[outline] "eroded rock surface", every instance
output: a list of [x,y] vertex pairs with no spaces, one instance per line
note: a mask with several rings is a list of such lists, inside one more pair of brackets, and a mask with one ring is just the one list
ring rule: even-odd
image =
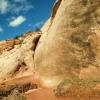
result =
[[[86,70],[92,66],[94,67],[94,71],[89,71],[89,75],[89,77],[88,76],[88,71],[85,71],[84,72],[84,79],[86,75],[87,79],[88,78],[93,77],[91,76],[96,77],[98,74],[99,76],[96,78],[100,79],[100,60],[99,61],[100,55],[100,42],[99,38],[100,26],[99,20],[100,22],[100,14],[99,16],[100,8],[100,1],[98,0],[57,0],[59,1],[56,3],[60,2],[59,7],[57,7],[58,10],[56,10],[56,9],[57,3],[54,7],[54,17],[52,24],[49,29],[46,33],[42,35],[38,44],[37,48],[35,52],[34,60],[35,64],[36,72],[39,76],[45,85],[51,84],[53,85],[57,85],[61,79],[68,77],[72,77],[76,76],[77,77],[81,77],[83,72],[83,68]],[[96,74],[92,74],[93,72],[98,73]],[[95,71],[98,69],[99,71]]]
[[[36,47],[36,44],[38,40],[40,38],[40,34],[34,32],[34,33],[29,33],[28,35],[27,34],[22,37],[20,37],[22,39],[18,41],[21,41],[21,42],[15,44],[16,43],[9,40],[9,42],[11,42],[11,43],[8,43],[8,40],[7,43],[5,42],[5,44],[4,45],[2,45],[4,47],[5,46],[5,47],[8,49],[8,46],[6,47],[6,45],[5,44],[9,44],[10,46],[9,47],[11,47],[11,50],[7,50],[7,51],[4,50],[3,53],[0,55],[0,80],[8,78],[9,76],[15,75],[19,73],[21,73],[19,75],[23,75],[23,72],[25,72],[25,70],[27,70],[27,73],[26,74],[29,72],[29,73],[33,73],[34,72],[34,61],[33,61],[33,58],[34,58],[34,51]],[[11,46],[10,44],[12,44]],[[12,40],[15,41],[15,40]],[[22,40],[24,40],[22,41]],[[1,43],[2,43],[2,42]],[[13,47],[13,48],[12,48]]]

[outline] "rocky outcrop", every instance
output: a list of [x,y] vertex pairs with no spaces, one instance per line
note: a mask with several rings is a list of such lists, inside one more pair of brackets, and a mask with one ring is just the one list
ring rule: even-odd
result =
[[[22,76],[23,74],[23,72],[27,71],[26,75],[27,74],[30,73],[28,74],[34,73],[34,60],[33,62],[34,51],[36,47],[36,43],[38,40],[40,36],[40,34],[33,32],[35,33],[27,34],[29,35],[24,35],[20,40],[16,39],[18,40],[15,39],[7,41],[2,46],[8,49],[10,47],[11,47],[11,50],[9,50],[5,51],[5,48],[2,54],[0,56],[0,80],[2,79],[6,79],[11,76],[14,75],[14,76],[19,73],[21,74],[18,74]],[[11,46],[7,46],[5,44],[9,45],[8,44]],[[19,42],[20,41],[22,42]]]
[[6,51],[9,51],[14,48],[14,45],[17,45],[21,43],[21,41],[17,39],[11,39],[13,40],[9,40],[2,42],[0,42],[0,54],[1,54]]
[[14,39],[11,39],[3,41],[0,42],[0,54],[1,54],[6,51],[9,51],[13,49],[15,45],[20,45],[23,41],[24,39],[28,37],[28,36],[34,34],[32,32],[28,32],[22,36],[19,36]]
[[[35,51],[35,55],[34,58],[36,74],[39,76],[45,85],[57,85],[59,81],[65,78],[70,77],[81,77],[83,72],[83,68],[86,70],[92,66],[93,66],[94,71],[93,72],[91,68],[89,72],[90,73],[94,73],[92,72],[98,73],[98,79],[100,79],[100,52],[100,45],[99,47],[100,42],[99,38],[100,20],[100,14],[99,16],[100,8],[100,4],[99,0],[58,0],[58,1],[55,5],[54,7],[54,11],[52,11],[56,14],[51,14],[54,16],[52,20],[52,24],[50,26],[49,31],[42,35],[42,36]],[[88,71],[85,71],[84,72],[84,78],[85,76],[86,75],[88,79],[90,77],[95,76],[95,74],[89,74],[89,77],[87,75],[88,75]],[[59,2],[61,3],[59,4],[56,4]],[[96,70],[98,69],[99,71]]]

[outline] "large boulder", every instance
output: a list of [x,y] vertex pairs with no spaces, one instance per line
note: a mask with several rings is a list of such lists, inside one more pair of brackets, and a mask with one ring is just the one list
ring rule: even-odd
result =
[[[57,83],[64,78],[71,77],[81,77],[79,76],[81,73],[83,68],[87,68],[91,66],[98,67],[93,69],[100,70],[99,65],[100,67],[100,39],[99,41],[100,35],[99,31],[100,27],[100,1],[98,0],[57,0],[57,1],[54,7],[53,12],[51,19],[51,24],[47,32],[44,33],[41,38],[35,51],[34,62],[35,64],[36,76],[40,76],[39,77],[43,83],[43,84],[51,86],[49,85],[53,85],[52,86],[59,84]],[[100,71],[96,71],[99,73],[100,73]]]

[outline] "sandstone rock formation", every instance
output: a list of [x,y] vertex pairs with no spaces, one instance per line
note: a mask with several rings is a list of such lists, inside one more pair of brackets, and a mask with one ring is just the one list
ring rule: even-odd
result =
[[[53,7],[51,15],[47,21],[42,28],[37,30],[36,32],[29,32],[22,36],[15,39],[8,40],[6,41],[0,42],[0,85],[1,95],[0,99],[3,100],[34,100],[57,100],[61,100],[82,99],[87,100],[87,98],[95,100],[95,99],[99,100],[100,96],[100,32],[100,0],[57,0]],[[32,83],[35,85],[31,88]],[[24,93],[23,95],[17,92]]]
[[[72,77],[76,77],[85,78],[87,75],[86,79],[94,76],[97,78],[100,79],[100,32],[100,14],[99,16],[100,10],[100,1],[98,0],[57,0],[57,1],[54,7],[53,12],[51,19],[51,24],[49,28],[48,32],[44,33],[41,38],[35,51],[34,59],[35,65],[36,74],[39,76],[45,85],[57,85],[59,81],[63,79],[63,78]],[[93,72],[98,73],[96,74],[92,74]],[[84,72],[82,72],[83,68],[84,68]],[[89,72],[85,70],[87,70],[88,67]],[[94,71],[90,70],[94,69]],[[84,73],[83,77],[82,73]],[[88,77],[88,73],[89,73],[89,77]],[[95,76],[96,75],[98,75],[98,77]],[[92,67],[94,68],[90,68],[91,67]]]
[[[28,34],[26,37],[26,35],[20,38],[22,39],[16,41],[18,41],[19,42],[14,42],[17,40],[12,39],[14,40],[5,41],[7,42],[3,43],[5,44],[0,46],[4,47],[3,49],[2,47],[3,51],[2,54],[0,56],[0,80],[7,78],[10,76],[15,75],[19,73],[22,75],[24,70],[24,73],[26,69],[28,74],[29,71],[29,75],[30,74],[34,72],[34,64],[33,60],[34,52],[36,46],[36,42],[37,42],[40,36],[40,34],[34,33],[30,33],[32,34]],[[11,50],[9,51],[8,49],[10,46]],[[5,47],[8,50],[5,51]],[[2,42],[0,43],[2,44]]]
[[[64,79],[76,77],[82,79],[100,79],[100,32],[100,1],[98,0],[56,0],[56,2],[52,10],[51,16],[41,29],[41,31],[39,32],[34,33],[34,34],[30,32],[19,38],[6,41],[0,43],[0,79],[8,78],[8,76],[16,76],[20,75],[19,73],[23,74],[23,72],[30,73],[35,73],[34,77],[39,79],[42,83],[43,85],[48,86],[54,86]],[[39,34],[43,32],[42,36]]]

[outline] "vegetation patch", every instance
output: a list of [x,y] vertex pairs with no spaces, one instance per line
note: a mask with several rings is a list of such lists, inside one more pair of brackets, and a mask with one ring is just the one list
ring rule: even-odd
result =
[[[4,97],[9,98],[9,96],[13,96],[16,95],[14,96],[18,95],[16,94],[17,93],[21,95],[22,94],[28,91],[29,90],[38,88],[37,87],[37,85],[36,84],[26,83],[28,84],[14,85],[4,86],[4,87],[0,89],[0,94],[1,100],[4,100],[1,98],[6,98]],[[25,100],[23,99],[3,99],[6,100]],[[11,93],[15,93],[15,94],[14,95]],[[16,92],[16,91],[17,91],[18,92]]]
[[66,79],[61,82],[58,86],[57,89],[54,90],[55,95],[58,97],[67,97],[65,96],[69,97],[67,96],[72,97],[70,96],[79,97],[100,97],[100,90],[99,89],[97,90],[93,88],[96,87],[99,83],[100,85],[100,80],[93,80],[89,79],[83,80],[77,78],[73,78],[71,79]]

